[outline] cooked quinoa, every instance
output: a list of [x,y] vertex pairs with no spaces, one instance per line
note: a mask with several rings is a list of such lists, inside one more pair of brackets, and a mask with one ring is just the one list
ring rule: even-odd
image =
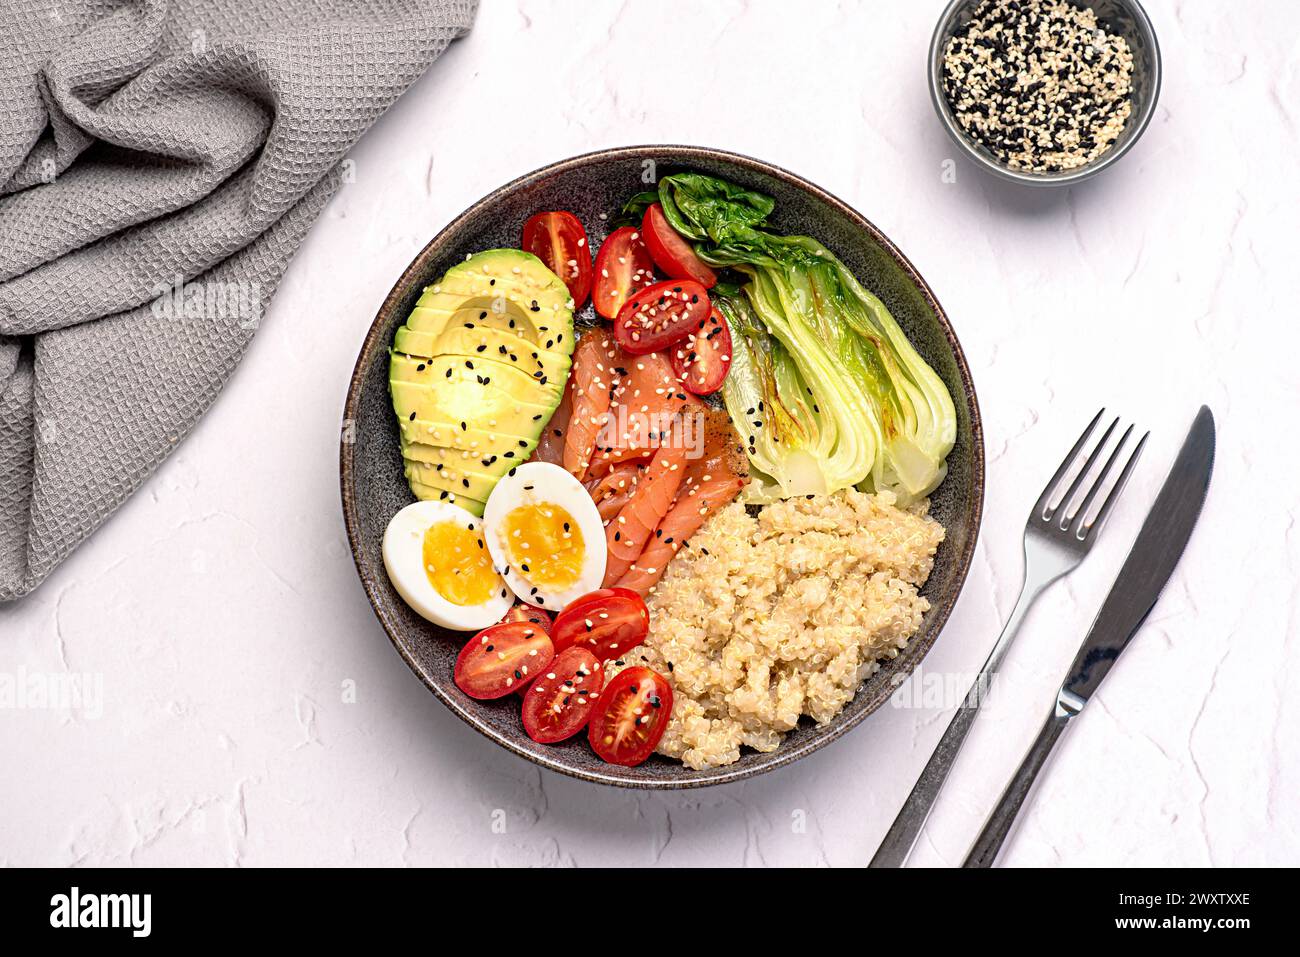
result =
[[1108,32],[1090,7],[1080,7],[1064,0],[982,0],[963,29],[949,40],[944,53],[942,87],[960,127],[1012,168],[1050,173],[1078,168],[1111,149],[1131,114],[1133,56],[1125,38]]
[[788,500],[764,507],[756,518],[737,502],[712,517],[674,558],[650,600],[651,631],[644,645],[623,661],[607,665],[609,678],[627,665],[646,665],[667,677],[674,687],[674,713],[657,750],[697,770],[737,761],[742,746],[771,752],[804,714],[823,725],[839,713],[882,660],[895,657],[918,628],[930,603],[917,593],[928,577],[945,529],[927,515],[928,503],[898,509],[890,492],[870,495],[850,489],[833,495]]

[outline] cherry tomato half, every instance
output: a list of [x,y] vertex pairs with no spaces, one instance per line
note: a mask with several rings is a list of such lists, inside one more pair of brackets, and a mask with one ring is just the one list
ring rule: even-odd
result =
[[482,700],[499,698],[513,693],[521,683],[529,682],[548,667],[554,656],[554,647],[550,638],[536,625],[526,622],[506,622],[491,626],[474,636],[461,651],[455,663],[454,678],[456,685],[469,696]]
[[644,601],[638,593],[626,588],[613,587],[596,590],[570,603],[556,617],[552,633],[557,652],[575,646],[588,650],[601,661],[617,659],[642,643],[648,633],[649,613]]
[[540,258],[547,267],[565,282],[573,301],[574,310],[580,309],[586,300],[591,289],[593,276],[591,253],[584,228],[574,215],[566,211],[546,211],[534,215],[527,220],[523,228],[522,248]]
[[530,606],[517,602],[507,612],[500,623],[519,622],[528,622],[540,627],[547,635],[551,634],[553,621],[550,615],[545,609]]
[[548,668],[537,677],[524,695],[522,717],[525,730],[532,739],[540,743],[554,743],[571,737],[587,725],[589,716],[597,701],[604,681],[603,667],[594,655],[583,648],[569,647],[557,655]]
[[616,675],[603,691],[589,722],[588,735],[592,748],[605,762],[626,766],[639,765],[651,754],[662,737],[671,716],[673,704],[672,690],[665,678],[648,668],[630,667]]
[[642,221],[642,230],[647,248],[656,266],[664,273],[673,279],[690,279],[698,282],[706,288],[711,288],[718,280],[713,270],[696,255],[688,241],[675,231],[665,217],[661,204],[655,203],[647,208]]
[[[552,630],[553,620],[551,616],[545,609],[530,606],[517,602],[507,612],[500,623],[519,622],[528,622],[540,628],[549,636]],[[516,694],[522,695],[526,693],[529,684],[525,683],[515,685]]]
[[692,280],[667,280],[644,288],[630,297],[620,310],[614,323],[614,335],[619,345],[629,354],[643,355],[663,349],[680,341],[707,319],[711,306],[705,287]]
[[592,299],[596,311],[605,318],[614,319],[630,295],[655,282],[654,264],[639,230],[632,227],[622,227],[609,235],[602,245],[596,259]]
[[677,377],[688,391],[701,396],[712,394],[720,388],[728,372],[731,363],[732,340],[728,325],[716,309],[712,309],[707,319],[685,340],[672,349],[673,368]]

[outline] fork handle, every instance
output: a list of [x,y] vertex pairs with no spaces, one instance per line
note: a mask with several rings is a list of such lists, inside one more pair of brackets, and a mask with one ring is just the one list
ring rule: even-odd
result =
[[987,690],[1035,597],[1053,579],[1036,577],[1025,583],[1010,617],[982,669],[950,723],[869,865],[874,868],[903,866],[922,830],[976,717]]
[[1038,775],[1050,756],[1069,721],[1076,713],[1059,704],[1048,717],[1035,740],[987,820],[982,831],[974,843],[963,865],[967,868],[988,868],[993,866],[1002,846],[1012,830],[1022,807],[1030,794]]

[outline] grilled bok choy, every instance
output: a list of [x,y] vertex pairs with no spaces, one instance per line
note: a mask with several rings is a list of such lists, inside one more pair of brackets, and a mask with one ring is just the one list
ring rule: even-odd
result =
[[658,196],[670,225],[694,243],[697,255],[712,267],[731,267],[745,278],[739,288],[723,283],[712,291],[712,301],[732,328],[732,365],[724,386],[724,399],[756,473],[745,494],[748,501],[765,501],[802,494],[826,493],[852,486],[868,491],[891,490],[903,505],[929,494],[943,480],[956,432],[955,406],[942,381],[917,353],[883,303],[861,285],[842,262],[811,237],[775,235],[764,228],[774,200],[715,177],[687,173],[662,178]]

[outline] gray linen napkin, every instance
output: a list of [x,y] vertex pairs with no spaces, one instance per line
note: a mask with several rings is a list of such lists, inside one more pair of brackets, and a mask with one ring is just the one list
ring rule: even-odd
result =
[[30,592],[131,494],[194,426],[238,363],[290,258],[340,180],[345,152],[453,40],[471,28],[476,0],[0,0],[0,601]]

